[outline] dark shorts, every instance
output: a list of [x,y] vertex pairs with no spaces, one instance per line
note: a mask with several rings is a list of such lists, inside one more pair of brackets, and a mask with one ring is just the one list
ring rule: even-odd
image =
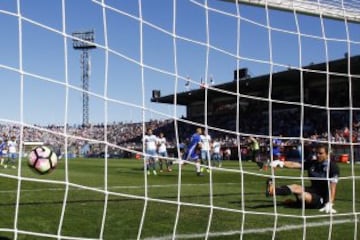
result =
[[317,209],[321,208],[324,204],[324,198],[320,195],[317,190],[311,187],[305,187],[305,192],[307,192],[311,194],[312,196],[312,200],[311,202],[306,204],[306,207],[309,208],[313,208]]

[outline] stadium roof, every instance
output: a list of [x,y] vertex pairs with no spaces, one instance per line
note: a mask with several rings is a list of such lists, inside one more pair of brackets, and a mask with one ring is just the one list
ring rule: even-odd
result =
[[[328,62],[328,67],[326,62],[317,64],[311,64],[300,69],[289,69],[285,71],[276,72],[271,75],[270,74],[253,77],[249,77],[238,81],[233,81],[208,87],[207,96],[208,99],[212,99],[224,96],[222,90],[235,93],[237,88],[237,82],[239,82],[240,93],[253,95],[252,93],[263,91],[269,92],[269,80],[272,76],[272,88],[280,90],[287,86],[288,88],[292,86],[298,86],[302,75],[304,82],[307,82],[308,86],[317,82],[316,80],[322,80],[326,79],[327,73],[333,77],[336,76],[345,80],[343,81],[348,81],[347,73],[351,70],[351,74],[360,75],[360,55],[359,55],[348,58],[348,57],[331,61]],[[188,105],[194,102],[200,101],[204,101],[205,97],[205,89],[200,87],[197,89],[178,93],[176,99],[176,104],[181,105]],[[154,102],[171,104],[175,104],[175,99],[174,95],[165,95],[167,96],[154,97],[150,100]],[[359,86],[360,78],[356,86]],[[347,66],[350,61],[350,68]],[[352,89],[357,89],[354,85]],[[302,69],[302,74],[300,74]]]

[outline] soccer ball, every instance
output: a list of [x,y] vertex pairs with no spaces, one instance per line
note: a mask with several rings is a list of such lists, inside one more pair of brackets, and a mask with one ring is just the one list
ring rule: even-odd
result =
[[45,146],[38,146],[34,148],[30,151],[28,163],[30,167],[38,173],[43,174],[45,174],[51,172],[57,165],[57,156],[49,147]]

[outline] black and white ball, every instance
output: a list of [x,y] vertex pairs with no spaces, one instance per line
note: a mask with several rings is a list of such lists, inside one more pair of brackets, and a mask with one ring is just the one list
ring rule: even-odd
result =
[[50,172],[54,169],[56,168],[58,160],[57,156],[49,147],[45,146],[38,146],[34,148],[30,151],[28,163],[30,167],[38,173],[41,174],[45,174]]

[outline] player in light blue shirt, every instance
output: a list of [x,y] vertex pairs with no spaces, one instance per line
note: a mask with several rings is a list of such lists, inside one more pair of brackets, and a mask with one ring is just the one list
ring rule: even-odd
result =
[[212,159],[213,159],[215,164],[219,167],[222,167],[222,158],[220,153],[221,149],[221,145],[220,141],[219,141],[216,139],[215,138],[212,144],[212,148],[213,150]]
[[7,165],[9,164],[12,166],[10,167],[16,169],[16,162],[18,155],[17,151],[18,146],[15,135],[14,137],[13,135],[7,142],[7,146],[8,156],[7,160],[4,166],[4,168],[7,168]]
[[147,132],[143,139],[145,148],[145,159],[147,167],[147,174],[150,175],[150,170],[152,169],[153,174],[156,175],[157,175],[156,169],[157,151],[157,145],[158,139],[153,133],[152,129],[150,127],[147,131]]

